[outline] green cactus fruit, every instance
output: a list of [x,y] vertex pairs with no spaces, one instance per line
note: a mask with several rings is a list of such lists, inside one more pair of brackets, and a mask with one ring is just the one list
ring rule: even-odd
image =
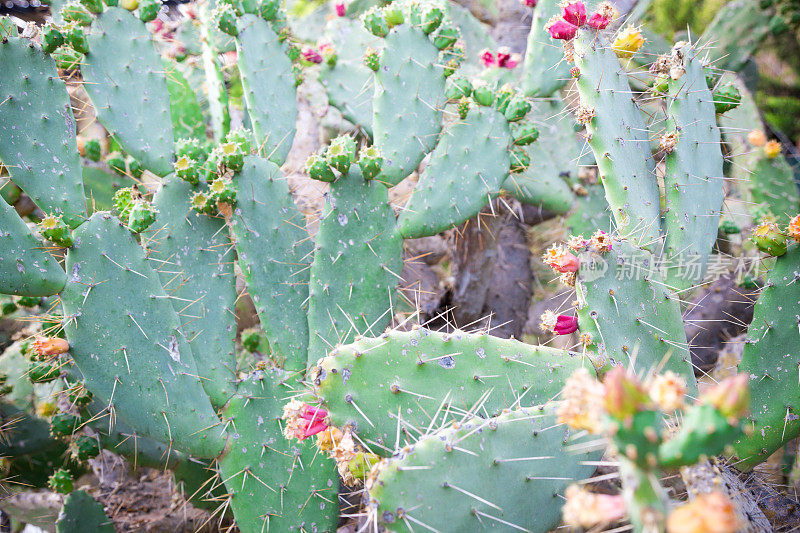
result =
[[216,212],[216,204],[212,198],[206,193],[202,191],[197,191],[192,196],[190,202],[192,209],[201,214],[212,215]]
[[85,141],[84,146],[85,153],[87,158],[92,161],[97,162],[101,159],[102,155],[102,148],[99,139],[92,138]]
[[121,188],[114,194],[113,198],[114,206],[119,215],[119,220],[127,220],[134,202],[134,194],[132,188]]
[[537,140],[539,136],[539,131],[533,124],[527,123],[514,123],[511,127],[514,144],[519,146],[523,146],[531,144]]
[[380,459],[378,455],[369,453],[357,452],[354,458],[352,458],[348,464],[348,470],[353,477],[357,479],[365,479],[374,465],[377,464]]
[[237,18],[236,12],[232,6],[228,4],[220,4],[211,12],[211,17],[218,29],[226,34],[234,37],[238,35],[238,31],[236,22]]
[[327,182],[333,182],[336,177],[324,157],[319,154],[312,154],[306,162],[305,170],[312,179]]
[[470,110],[472,101],[469,97],[463,96],[458,102],[457,109],[459,116],[462,120],[466,119]]
[[243,332],[241,338],[242,346],[249,352],[254,352],[258,351],[261,341],[262,337],[259,331],[255,330],[252,330]]
[[102,13],[103,9],[104,9],[102,0],[80,0],[80,3],[90,12],[94,14],[98,14]]
[[50,432],[53,437],[70,437],[82,426],[83,422],[81,417],[68,413],[63,412],[53,415],[50,421]]
[[514,91],[513,87],[509,84],[505,84],[495,92],[495,100],[493,104],[500,114],[504,114],[508,108],[508,106],[514,96]]
[[395,4],[390,4],[383,8],[383,15],[385,20],[387,24],[390,29],[396,26],[398,26],[404,23],[404,16],[402,10]]
[[363,57],[364,63],[368,68],[374,72],[376,72],[380,65],[380,59],[379,52],[372,48],[368,47],[365,52]]
[[140,162],[136,159],[129,155],[126,160],[128,171],[132,177],[137,179],[140,178],[144,170]]
[[144,23],[154,20],[157,16],[162,6],[161,0],[140,0],[139,5],[139,17]]
[[509,102],[507,107],[504,112],[506,119],[510,122],[515,122],[523,119],[531,109],[531,104],[521,96],[513,96]]
[[80,68],[84,55],[77,52],[68,46],[64,45],[59,47],[51,54],[55,62],[58,69],[69,72]]
[[65,42],[64,36],[60,29],[51,21],[48,21],[42,29],[41,42],[42,50],[46,53],[52,53]]
[[741,229],[733,220],[727,219],[722,221],[719,228],[720,232],[726,235],[732,235],[741,233]]
[[722,85],[713,91],[714,106],[717,114],[721,114],[736,108],[741,102],[741,94],[735,84],[730,84]]
[[126,168],[125,159],[124,155],[120,152],[115,151],[110,153],[106,157],[106,162],[111,169],[115,172],[120,175],[126,175]]
[[725,416],[715,407],[709,404],[694,405],[684,413],[679,431],[667,441],[661,444],[659,448],[659,465],[665,468],[676,468],[697,463],[703,455],[707,457],[717,455],[723,452],[725,448],[735,442],[742,436],[743,432],[738,423],[731,424],[729,418]]
[[75,23],[71,23],[66,25],[64,30],[64,34],[66,42],[72,49],[81,54],[86,54],[89,50],[87,37],[83,27]]
[[194,138],[189,138],[187,139],[181,139],[175,142],[175,146],[176,156],[179,158],[185,156],[198,162],[202,162],[206,160],[209,154],[199,140]]
[[441,8],[433,6],[428,6],[425,11],[422,17],[421,28],[425,34],[429,34],[439,28],[443,20],[444,15]]
[[41,304],[41,298],[33,296],[24,296],[17,298],[16,302],[19,306],[27,308],[31,308],[36,307]]
[[127,221],[128,228],[134,233],[140,233],[149,227],[156,220],[157,211],[151,204],[142,200],[138,200],[133,202]]
[[86,461],[98,456],[101,450],[99,441],[94,437],[83,435],[79,435],[74,438],[72,442],[73,448],[73,456],[79,461]]
[[72,246],[73,242],[69,227],[63,221],[60,216],[48,215],[40,221],[39,228],[42,236],[46,239],[61,247],[68,247]]
[[258,8],[259,15],[266,21],[271,21],[275,18],[278,13],[280,8],[280,4],[279,0],[260,0]]
[[68,394],[68,399],[70,403],[80,409],[86,407],[92,400],[93,396],[91,392],[81,385],[71,387]]
[[442,23],[434,37],[433,42],[434,46],[440,50],[444,50],[454,45],[460,37],[460,33],[457,27],[454,26],[449,23]]
[[474,87],[473,92],[473,98],[478,105],[485,106],[492,106],[495,100],[495,96],[494,92],[491,88],[486,85],[483,85]]
[[329,165],[343,174],[347,174],[351,164],[355,161],[356,144],[353,138],[348,136],[340,136],[333,140],[327,150],[326,155],[326,159]]
[[243,155],[249,155],[251,152],[251,142],[252,136],[250,130],[240,129],[236,129],[228,132],[225,138],[226,142],[235,143]]
[[66,23],[73,22],[80,25],[87,26],[91,25],[94,18],[92,14],[79,2],[75,0],[71,0],[63,6],[61,13],[62,17]]
[[530,157],[527,152],[519,147],[514,147],[511,151],[510,158],[511,156],[510,172],[515,173],[523,172],[530,164]]
[[49,487],[60,494],[70,494],[73,490],[73,477],[69,470],[63,469],[58,469],[49,477],[48,482]]
[[777,257],[784,255],[787,250],[787,240],[785,235],[776,224],[767,222],[755,226],[751,238],[759,250],[772,256]]
[[629,419],[622,421],[613,419],[609,423],[609,430],[612,435],[612,441],[620,453],[642,469],[647,469],[652,467],[658,456],[660,440],[658,436],[662,430],[663,420],[663,414],[658,411],[646,409],[635,413]]
[[28,376],[30,381],[35,384],[40,383],[48,383],[53,381],[59,377],[61,367],[57,360],[53,361],[46,361],[32,362],[29,367],[28,372]]
[[209,197],[213,202],[224,203],[234,205],[236,200],[236,191],[230,178],[222,177],[218,177],[209,184]]
[[360,151],[360,158],[358,162],[360,168],[365,179],[369,180],[372,179],[380,173],[383,162],[383,158],[379,150],[375,146],[370,146]]
[[244,164],[244,157],[245,153],[241,149],[239,144],[235,142],[226,142],[219,146],[219,159],[224,167],[235,172],[240,172]]
[[456,101],[463,97],[469,97],[472,93],[472,84],[467,78],[459,76],[455,78],[452,77],[446,82],[445,95],[449,100]]
[[199,167],[196,161],[189,156],[183,155],[178,158],[174,164],[175,172],[178,178],[189,183],[194,186],[199,185]]
[[385,37],[388,33],[389,27],[381,9],[376,6],[372,6],[363,16],[363,21],[366,29],[371,33],[377,37]]

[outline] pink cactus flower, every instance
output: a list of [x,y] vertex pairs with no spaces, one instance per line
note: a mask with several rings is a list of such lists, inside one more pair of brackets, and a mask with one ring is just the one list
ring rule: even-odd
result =
[[557,17],[552,17],[545,27],[552,39],[569,40],[573,39],[577,35],[578,27],[564,20]]
[[296,434],[298,440],[302,440],[326,430],[329,427],[325,420],[329,414],[325,409],[304,404],[301,409],[298,425],[299,430]]
[[566,247],[558,245],[554,245],[547,250],[542,258],[543,262],[559,273],[574,272],[578,271],[580,264],[578,257],[568,251]]
[[304,59],[309,62],[317,64],[322,63],[323,59],[319,52],[312,48],[308,47],[303,50],[301,54]]
[[520,55],[518,54],[512,54],[503,66],[509,70],[513,69],[519,64],[520,60]]
[[558,335],[566,335],[575,332],[578,328],[578,321],[576,317],[564,315],[558,315],[556,321],[553,332]]
[[601,30],[606,28],[610,23],[611,19],[605,16],[598,12],[596,12],[588,19],[588,25],[593,28],[597,30]]
[[521,3],[526,6],[531,8],[535,8],[538,2],[538,0],[521,0]]
[[587,17],[586,9],[584,3],[580,1],[574,1],[572,2],[567,2],[561,5],[561,11],[563,19],[568,23],[573,25],[579,27],[586,23]]
[[482,63],[485,68],[489,68],[495,66],[496,62],[494,54],[488,49],[485,49],[481,51],[479,56]]
[[337,2],[335,5],[335,11],[337,16],[340,17],[344,17],[346,13],[346,10],[344,2]]
[[510,51],[508,47],[502,47],[498,49],[496,54],[497,64],[500,67],[506,67],[506,63],[511,57]]

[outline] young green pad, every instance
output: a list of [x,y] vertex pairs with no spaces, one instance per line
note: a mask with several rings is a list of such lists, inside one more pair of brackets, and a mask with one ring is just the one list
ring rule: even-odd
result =
[[308,320],[310,337],[307,364],[312,365],[337,344],[351,342],[356,334],[378,334],[387,326],[392,316],[392,308],[397,299],[395,292],[402,266],[402,239],[397,231],[395,216],[388,200],[388,189],[375,180],[365,181],[358,165],[352,164],[347,175],[339,177],[331,186],[316,238],[316,248],[311,268]]
[[618,229],[622,235],[631,238],[645,247],[652,248],[660,241],[660,197],[651,154],[647,128],[641,111],[631,99],[632,90],[628,80],[628,75],[620,65],[619,60],[605,36],[591,31],[584,31],[575,40],[575,64],[580,70],[581,76],[576,83],[585,112],[594,112],[594,117],[588,121],[587,130],[590,137],[589,144],[595,156],[608,201]]
[[234,343],[236,334],[235,303],[237,297],[233,264],[235,255],[223,220],[197,214],[190,206],[190,199],[194,188],[186,182],[171,176],[164,180],[162,187],[154,197],[153,204],[158,211],[157,219],[150,228],[151,234],[148,242],[151,264],[158,273],[175,311],[181,319],[183,335],[189,340],[203,386],[214,407],[222,407],[233,392],[236,375],[236,362],[234,354]]
[[269,531],[308,531],[331,532],[335,530],[339,512],[337,497],[339,486],[334,464],[316,449],[312,441],[298,444],[283,437],[281,422],[282,408],[286,398],[293,395],[289,374],[277,370],[267,373],[257,372],[248,376],[239,385],[237,394],[224,409],[223,416],[231,429],[231,445],[226,455],[219,460],[220,473],[231,496],[230,504],[238,527],[244,533],[259,533]]
[[297,113],[295,81],[291,63],[285,52],[285,47],[268,22],[254,15],[245,14],[236,21],[240,33],[236,39],[239,67],[247,110],[254,131],[258,152],[277,164],[283,164],[291,147],[294,138]]
[[46,296],[58,293],[66,282],[66,277],[57,260],[42,248],[47,245],[37,240],[12,206],[0,197],[0,259],[0,294],[13,294],[25,296]]
[[0,159],[15,183],[47,214],[60,215],[70,227],[76,227],[86,218],[82,184],[80,159],[77,149],[76,126],[65,84],[59,78],[54,62],[28,39],[13,37],[0,43],[0,99],[3,103],[0,107]]
[[225,435],[203,388],[190,346],[180,330],[180,320],[171,305],[158,277],[129,231],[116,219],[107,213],[96,213],[75,232],[75,245],[69,250],[66,262],[68,282],[61,295],[65,316],[65,328],[73,360],[85,378],[86,385],[99,399],[113,407],[115,414],[142,433],[162,442],[171,443],[182,451],[206,458],[217,457],[225,443]]
[[512,140],[508,122],[502,114],[490,107],[476,106],[471,109],[465,120],[457,122],[443,132],[428,164],[398,220],[398,226],[404,238],[417,238],[434,235],[462,223],[476,214],[497,194],[509,174],[510,160],[509,150]]
[[[495,416],[502,408],[511,407],[524,393],[523,405],[542,404],[557,396],[574,370],[589,363],[572,352],[493,337],[483,333],[472,334],[460,331],[449,334],[417,328],[407,332],[392,330],[376,338],[362,338],[349,345],[338,347],[320,361],[318,368],[311,373],[315,394],[323,400],[333,425],[340,427],[350,424],[354,426],[360,439],[391,452],[399,431],[413,437],[433,424],[432,418],[439,408],[445,420],[437,423],[441,425],[449,421],[449,416],[459,420],[464,413],[482,404],[481,411]],[[377,447],[374,452],[384,453]]]
[[268,337],[273,358],[280,367],[292,370],[305,369],[308,341],[308,324],[305,311],[308,298],[309,263],[313,249],[313,243],[305,228],[305,217],[294,203],[285,178],[276,164],[256,156],[246,156],[243,169],[234,179],[237,190],[237,203],[230,223],[236,243],[238,259],[263,328]]
[[89,531],[99,533],[114,533],[114,527],[111,521],[104,513],[103,506],[82,489],[70,493],[65,500],[56,523],[56,533],[84,533]]
[[407,24],[403,24],[392,29],[385,39],[379,68],[375,75],[375,89],[373,101],[373,121],[374,143],[384,156],[383,172],[375,179],[389,186],[396,185],[415,170],[425,155],[433,149],[441,132],[445,82],[444,70],[439,61],[439,51],[422,31]]
[[505,412],[492,419],[475,418],[426,435],[391,459],[376,466],[376,475],[368,488],[368,512],[376,513],[379,524],[397,532],[410,532],[425,529],[436,531],[478,531],[484,529],[545,533],[558,527],[561,520],[562,494],[568,485],[591,476],[595,467],[585,463],[599,459],[599,452],[569,451],[578,442],[570,439],[568,427],[557,423],[551,408],[532,407]]
[[796,245],[784,255],[776,259],[775,265],[768,275],[763,289],[755,306],[754,317],[748,330],[747,341],[738,370],[750,376],[751,409],[752,433],[735,445],[735,451],[740,460],[735,463],[741,470],[749,470],[766,459],[776,450],[800,434],[800,396],[797,377],[800,353],[798,308],[800,304],[800,247]]
[[97,113],[98,120],[118,141],[123,149],[154,174],[164,176],[172,171],[173,145],[173,129],[170,114],[170,100],[164,67],[153,43],[151,34],[143,22],[125,9],[112,7],[101,14],[92,24],[92,32],[88,37],[90,51],[85,56],[81,71],[85,81],[84,86]]

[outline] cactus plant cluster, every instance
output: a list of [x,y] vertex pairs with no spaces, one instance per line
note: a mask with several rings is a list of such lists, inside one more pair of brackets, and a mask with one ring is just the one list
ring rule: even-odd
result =
[[[709,388],[698,388],[684,327],[684,294],[704,284],[719,236],[741,231],[723,210],[726,196],[722,118],[746,106],[748,95],[713,69],[699,42],[679,42],[646,67],[640,53],[646,37],[609,3],[538,1],[524,63],[504,49],[475,46],[474,22],[445,2],[404,0],[367,6],[337,4],[317,43],[300,42],[278,0],[223,0],[202,4],[188,27],[195,39],[178,52],[153,36],[177,33],[158,1],[71,0],[34,37],[9,34],[0,40],[0,160],[10,179],[39,208],[28,224],[5,199],[0,212],[0,293],[9,294],[2,315],[36,314],[39,323],[3,353],[0,414],[12,426],[0,449],[9,459],[51,457],[24,474],[67,496],[57,531],[108,530],[103,507],[77,485],[77,477],[102,450],[113,450],[136,464],[165,467],[207,501],[221,498],[241,531],[335,531],[340,517],[339,486],[362,489],[364,524],[391,531],[552,530],[562,523],[587,528],[628,519],[635,531],[688,531],[701,506],[673,502],[660,482],[662,474],[716,455],[737,456],[739,468],[752,468],[800,433],[796,377],[800,204],[780,146],[751,125],[748,184],[739,190],[753,207],[751,238],[740,247],[769,264],[737,376]],[[491,336],[488,331],[436,330],[399,318],[404,242],[459,228],[500,195],[564,214],[576,234],[550,247],[542,258],[574,298],[574,311],[547,311],[541,328],[578,343],[560,348]],[[302,173],[326,191],[322,211],[310,214],[299,206],[285,168],[296,133],[298,90],[309,77],[320,81],[327,101],[351,124],[308,158]],[[105,169],[132,186],[116,187],[108,212],[86,205],[85,169]],[[68,86],[81,88],[110,139],[80,138]],[[619,469],[621,494],[600,494],[581,487],[601,462],[604,449]],[[242,280],[260,321],[260,329],[237,335],[237,277]],[[726,497],[708,495],[720,523],[734,523]],[[570,104],[577,126],[562,118],[567,104],[558,91],[568,84],[577,101]],[[573,176],[579,161],[598,170],[597,184]],[[400,203],[389,190],[402,184],[414,188]]]

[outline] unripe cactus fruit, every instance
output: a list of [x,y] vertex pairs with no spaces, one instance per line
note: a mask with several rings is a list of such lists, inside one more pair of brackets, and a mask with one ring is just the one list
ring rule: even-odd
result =
[[61,31],[52,21],[49,21],[43,26],[41,40],[42,50],[46,53],[51,53],[64,43],[65,39]]
[[536,141],[539,136],[539,131],[533,124],[525,123],[516,123],[511,126],[514,144],[521,146],[528,145]]
[[192,196],[190,200],[190,205],[192,209],[201,214],[212,215],[216,212],[216,207],[214,202],[209,195],[202,191],[197,191]]
[[92,401],[93,395],[89,390],[80,385],[78,386],[74,386],[69,389],[68,398],[70,403],[80,409],[88,405]]
[[531,104],[521,96],[514,95],[510,100],[507,107],[504,112],[506,119],[510,122],[515,122],[524,118],[531,109]]
[[364,14],[363,19],[364,25],[368,31],[377,37],[385,37],[388,33],[389,27],[385,18],[380,8],[373,6]]
[[72,452],[75,458],[79,461],[84,461],[96,457],[100,452],[100,445],[98,441],[95,437],[85,435],[75,436],[72,442],[73,448]]
[[423,14],[421,28],[425,34],[429,34],[436,30],[441,25],[443,18],[443,12],[439,7],[428,6]]
[[205,161],[208,157],[208,153],[203,147],[198,139],[191,138],[189,139],[181,139],[176,142],[175,145],[176,156],[179,158],[185,156],[199,162]]
[[157,16],[162,6],[161,0],[141,0],[139,4],[139,17],[144,23],[154,20]]
[[56,245],[62,247],[69,247],[73,245],[73,241],[69,227],[65,224],[60,216],[48,215],[40,221],[39,228],[42,236]]
[[236,37],[238,33],[236,22],[237,17],[234,9],[230,4],[221,3],[212,12],[211,16],[219,30],[224,33]]
[[455,27],[448,24],[442,24],[436,34],[433,40],[433,44],[440,50],[444,50],[456,44],[460,36],[459,30]]
[[92,14],[81,4],[75,0],[71,0],[65,4],[61,11],[62,17],[66,23],[74,22],[75,23],[84,26],[90,26],[94,18]]
[[179,157],[174,164],[175,174],[181,179],[193,185],[198,185],[199,181],[199,171],[196,160],[184,155]]
[[375,50],[370,47],[368,47],[365,52],[363,57],[364,63],[368,68],[374,72],[378,70],[380,62],[379,53]]
[[389,28],[395,27],[404,23],[404,18],[402,10],[398,6],[394,4],[390,4],[383,8],[383,15]]
[[113,199],[115,208],[119,214],[118,218],[122,221],[127,221],[131,209],[133,205],[134,197],[134,193],[132,188],[122,188],[115,193]]
[[158,212],[150,203],[142,200],[136,200],[133,204],[130,210],[127,223],[128,228],[134,233],[140,233],[149,227],[155,220]]
[[30,364],[28,370],[28,377],[31,382],[35,384],[40,383],[48,383],[58,378],[60,374],[60,366],[58,362],[42,361],[35,361]]
[[94,14],[98,14],[102,13],[103,9],[103,2],[100,0],[80,0],[81,4],[88,9],[87,10]]
[[65,71],[72,71],[79,68],[84,55],[79,53],[67,46],[61,46],[52,53],[52,56],[58,68]]
[[234,205],[236,200],[236,191],[230,179],[225,177],[218,177],[209,184],[209,199],[216,202]]
[[332,182],[337,178],[325,158],[319,154],[312,154],[306,162],[305,170],[312,179],[327,182]]
[[379,150],[373,145],[361,150],[358,163],[363,175],[366,180],[371,180],[380,173],[383,162],[383,158]]
[[225,168],[238,172],[241,171],[244,164],[244,153],[237,142],[226,142],[219,147],[219,159]]
[[351,165],[355,158],[356,143],[350,136],[340,136],[333,140],[327,150],[326,154],[326,158],[329,165],[344,175],[346,175]]
[[50,420],[50,432],[53,437],[70,437],[80,428],[83,423],[82,418],[68,413],[55,413]]
[[787,241],[785,235],[775,223],[768,222],[764,222],[754,227],[752,235],[752,240],[761,251],[775,257],[783,256],[787,250]]
[[85,155],[88,159],[92,161],[97,162],[101,159],[102,155],[102,147],[99,140],[95,138],[87,139],[84,143],[84,147]]
[[510,173],[519,173],[524,171],[530,164],[530,157],[525,150],[515,145],[510,154]]
[[126,167],[124,155],[119,152],[113,152],[108,154],[106,158],[106,162],[111,169],[120,175],[126,175]]
[[48,482],[49,487],[60,494],[70,494],[73,490],[73,478],[71,473],[65,469],[58,469],[49,477]]
[[130,155],[126,158],[126,162],[128,169],[129,174],[136,179],[140,178],[144,170],[140,162],[131,156]]
[[449,78],[446,83],[445,94],[449,100],[457,101],[462,97],[469,97],[472,93],[472,84],[467,78],[459,76],[454,78]]
[[486,85],[483,85],[474,87],[473,92],[473,98],[475,102],[482,106],[490,106],[494,103],[495,97],[494,91]]
[[279,0],[260,0],[258,9],[260,15],[265,21],[270,21],[274,19],[278,13],[280,6]]
[[462,120],[466,119],[470,109],[472,100],[469,97],[465,96],[458,100],[457,109],[459,116]]
[[89,52],[88,41],[84,29],[79,24],[71,23],[64,28],[65,39],[69,46],[77,52],[81,54],[85,54]]

